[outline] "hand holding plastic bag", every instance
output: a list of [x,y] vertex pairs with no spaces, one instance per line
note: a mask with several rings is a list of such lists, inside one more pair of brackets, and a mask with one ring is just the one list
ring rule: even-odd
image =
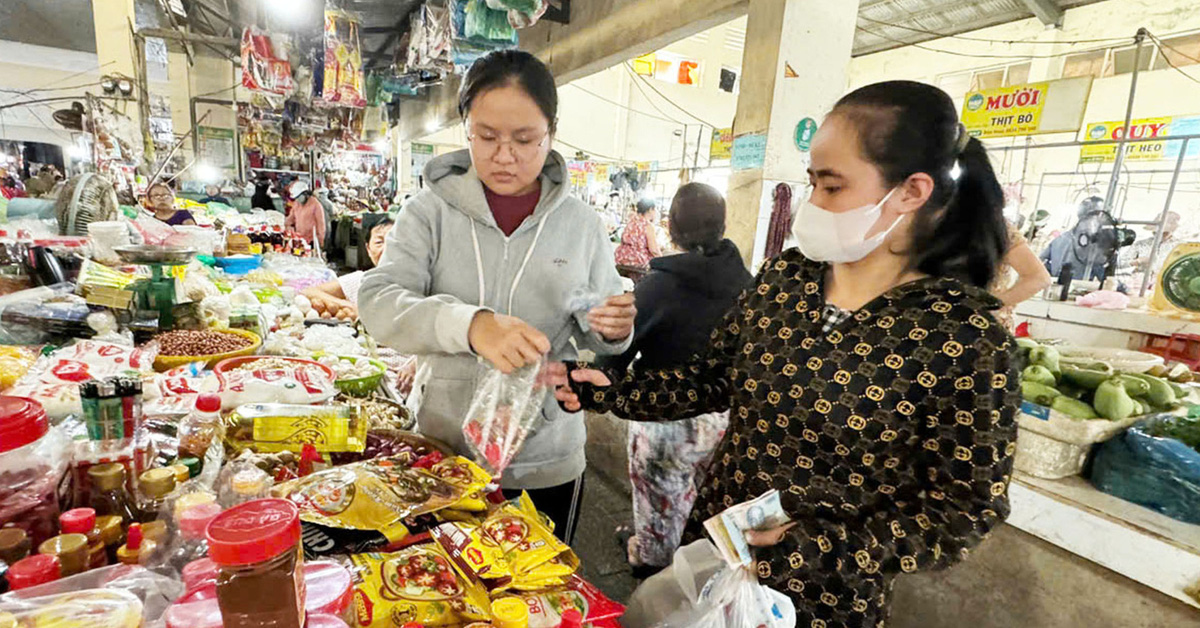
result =
[[703,540],[678,549],[671,567],[647,580],[634,592],[621,625],[629,628],[795,628],[796,620],[794,605],[788,597],[759,583],[756,576],[747,568],[728,568],[711,542]]
[[499,477],[516,456],[539,420],[548,390],[542,376],[544,360],[507,374],[490,367],[474,394],[463,428],[463,433],[467,443],[482,466],[495,477]]

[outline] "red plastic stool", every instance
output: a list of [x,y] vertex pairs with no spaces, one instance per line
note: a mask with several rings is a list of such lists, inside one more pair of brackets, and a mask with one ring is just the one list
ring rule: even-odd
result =
[[1150,335],[1140,351],[1161,356],[1166,360],[1183,363],[1194,371],[1200,370],[1200,335],[1188,334],[1174,334],[1169,337]]

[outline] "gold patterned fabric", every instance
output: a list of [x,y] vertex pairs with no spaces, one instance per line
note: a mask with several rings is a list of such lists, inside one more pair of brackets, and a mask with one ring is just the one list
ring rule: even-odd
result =
[[780,490],[786,510],[798,523],[777,546],[757,549],[757,572],[762,582],[793,598],[802,628],[875,627],[884,623],[892,578],[897,574],[947,566],[960,559],[1008,515],[1007,491],[1016,439],[1017,377],[1011,361],[1012,337],[989,315],[1000,303],[985,292],[952,279],[929,278],[902,285],[877,298],[826,332],[822,332],[824,265],[811,262],[792,249],[769,263],[713,336],[711,352],[676,370],[612,374],[622,379],[609,388],[582,387],[579,394],[586,408],[640,421],[664,421],[730,409],[731,422],[698,495],[683,542],[703,537],[702,521],[770,489]]

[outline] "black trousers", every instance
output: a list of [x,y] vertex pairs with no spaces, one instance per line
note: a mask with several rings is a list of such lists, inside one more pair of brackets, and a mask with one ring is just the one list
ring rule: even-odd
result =
[[[571,545],[580,515],[585,475],[581,475],[578,479],[568,483],[542,489],[533,489],[527,490],[535,506],[554,522],[556,536],[566,544]],[[518,497],[522,491],[518,489],[502,489],[506,500]]]

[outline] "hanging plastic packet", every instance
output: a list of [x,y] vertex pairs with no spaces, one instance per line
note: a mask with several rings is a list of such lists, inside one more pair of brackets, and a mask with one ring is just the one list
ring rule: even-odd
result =
[[507,375],[493,368],[484,376],[472,399],[463,431],[467,444],[476,455],[478,462],[494,477],[499,477],[517,455],[540,416],[548,389],[541,378],[544,362],[540,360],[535,364],[527,366]]

